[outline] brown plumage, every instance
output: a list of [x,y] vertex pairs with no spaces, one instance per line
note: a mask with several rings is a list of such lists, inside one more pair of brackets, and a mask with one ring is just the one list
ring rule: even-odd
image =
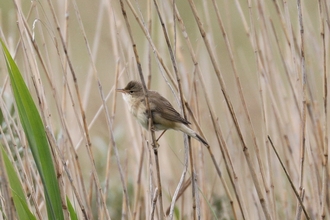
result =
[[[196,139],[203,143],[204,145],[208,145],[207,142],[188,126],[190,123],[185,119],[176,111],[168,100],[155,91],[148,90],[148,98],[150,110],[152,114],[153,123],[156,130],[163,130],[170,129],[179,130]],[[146,129],[148,129],[148,113],[146,108],[144,92],[143,91],[142,84],[136,81],[130,81],[124,89],[119,89],[116,91],[122,92],[124,99],[128,105],[130,111],[137,119],[142,126]]]

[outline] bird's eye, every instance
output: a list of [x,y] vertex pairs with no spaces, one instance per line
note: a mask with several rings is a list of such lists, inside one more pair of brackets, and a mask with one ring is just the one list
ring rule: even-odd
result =
[[128,92],[131,94],[133,94],[133,91],[131,90]]

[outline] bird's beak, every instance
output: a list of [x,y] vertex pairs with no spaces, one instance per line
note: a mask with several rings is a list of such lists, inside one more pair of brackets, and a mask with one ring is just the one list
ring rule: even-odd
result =
[[127,92],[123,89],[116,89],[117,92],[125,93]]

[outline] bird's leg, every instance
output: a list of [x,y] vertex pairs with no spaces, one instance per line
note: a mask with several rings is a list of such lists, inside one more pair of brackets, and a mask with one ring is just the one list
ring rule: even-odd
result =
[[166,128],[157,139],[156,141],[158,142],[158,141],[167,130]]

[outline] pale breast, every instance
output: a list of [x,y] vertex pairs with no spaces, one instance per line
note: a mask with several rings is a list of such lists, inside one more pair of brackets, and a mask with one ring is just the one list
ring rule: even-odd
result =
[[144,103],[144,99],[138,99],[132,98],[132,96],[128,94],[123,94],[123,98],[125,101],[132,115],[134,115],[138,121],[143,127],[147,129],[148,127],[148,121],[146,113],[146,108]]

